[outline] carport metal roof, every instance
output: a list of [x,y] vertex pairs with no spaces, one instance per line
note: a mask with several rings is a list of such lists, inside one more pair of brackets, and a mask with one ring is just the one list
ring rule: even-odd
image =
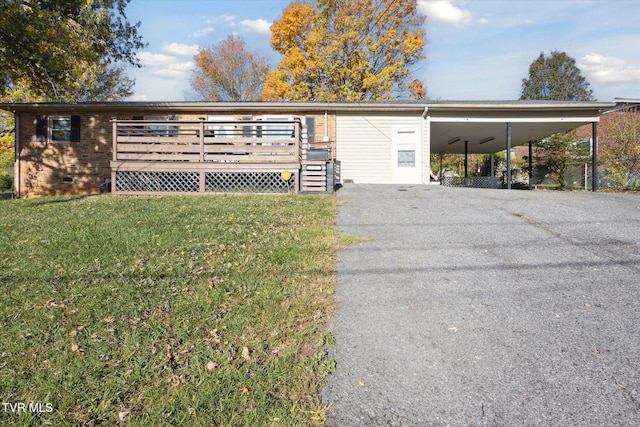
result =
[[586,124],[597,122],[600,113],[613,107],[616,103],[590,102],[509,101],[505,102],[446,102],[427,106],[426,115],[431,123],[430,130],[431,153],[465,153],[465,141],[468,141],[468,153],[493,153],[505,150],[507,146],[507,123],[511,123],[511,146],[526,145],[530,141],[538,140],[556,133],[570,130]]

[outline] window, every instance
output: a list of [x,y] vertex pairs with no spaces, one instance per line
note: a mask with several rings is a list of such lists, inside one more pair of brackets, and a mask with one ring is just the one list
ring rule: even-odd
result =
[[208,131],[212,132],[213,136],[220,138],[233,138],[235,131],[235,126],[231,123],[224,123],[227,122],[234,122],[234,116],[208,116],[207,120],[211,122],[220,122],[208,126]]
[[[146,127],[148,130],[147,134],[155,136],[178,136],[178,126],[157,125],[149,125]],[[152,121],[160,122],[176,120],[179,118],[176,116],[145,116],[143,120],[154,122]]]
[[264,116],[259,119],[267,121],[292,122],[291,124],[284,123],[280,123],[271,125],[265,125],[261,126],[262,130],[262,138],[292,138],[295,133],[295,129],[292,116]]
[[398,150],[398,167],[415,167],[415,150]]
[[70,117],[58,117],[56,118],[51,118],[50,125],[50,140],[52,143],[63,142],[71,142],[71,122]]
[[80,116],[55,116],[51,117],[43,116],[37,116],[35,121],[36,129],[36,142],[63,143],[80,142]]
[[[254,131],[253,126],[247,125],[243,125],[242,128],[242,134],[243,138],[250,138],[254,137]],[[242,120],[245,121],[249,121],[253,120],[253,116],[242,116]]]
[[308,116],[303,118],[303,123],[306,123],[307,129],[308,142],[316,142],[315,121],[315,117],[310,117]]

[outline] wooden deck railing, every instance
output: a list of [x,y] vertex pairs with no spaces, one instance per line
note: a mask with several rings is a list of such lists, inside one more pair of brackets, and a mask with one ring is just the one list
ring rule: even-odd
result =
[[[148,181],[150,175],[157,181],[161,179],[162,183],[155,186],[150,192],[194,192],[189,174],[199,174],[198,192],[213,191],[207,189],[207,174],[221,173],[234,174],[253,182],[252,174],[279,174],[283,171],[290,173],[294,191],[299,191],[299,176],[303,138],[302,123],[298,118],[292,121],[274,120],[212,121],[170,121],[113,120],[113,134],[112,187],[116,193],[141,193],[136,188],[148,188],[133,183],[131,191],[119,184],[139,176]],[[179,180],[188,183],[175,186],[178,190],[165,191],[161,189],[174,188],[173,184],[163,182],[171,179],[172,172],[177,174]]]
[[142,161],[205,162],[246,163],[299,162],[302,137],[301,121],[246,121],[210,122],[146,121],[113,121],[113,161],[122,161],[131,160]]

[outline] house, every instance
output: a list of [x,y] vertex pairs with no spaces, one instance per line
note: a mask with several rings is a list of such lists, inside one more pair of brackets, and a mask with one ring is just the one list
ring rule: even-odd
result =
[[590,123],[595,131],[600,112],[612,107],[612,103],[588,102],[472,101],[404,102],[341,102],[132,102],[67,104],[61,103],[0,104],[0,109],[15,115],[16,131],[15,193],[20,197],[60,194],[96,193],[110,184],[114,192],[124,194],[154,194],[235,191],[295,191],[318,192],[331,191],[334,184],[342,182],[389,184],[429,184],[431,153],[493,153]]

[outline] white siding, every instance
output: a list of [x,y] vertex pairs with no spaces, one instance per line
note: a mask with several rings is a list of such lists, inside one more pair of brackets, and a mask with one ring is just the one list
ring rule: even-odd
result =
[[[342,181],[351,180],[355,183],[387,184],[392,182],[392,126],[421,126],[422,118],[420,114],[402,115],[378,114],[365,115],[354,113],[346,113],[338,112],[336,119],[336,154],[340,164]],[[425,151],[424,134],[423,130],[422,156],[423,160],[422,169],[428,166],[428,160],[424,162]]]

